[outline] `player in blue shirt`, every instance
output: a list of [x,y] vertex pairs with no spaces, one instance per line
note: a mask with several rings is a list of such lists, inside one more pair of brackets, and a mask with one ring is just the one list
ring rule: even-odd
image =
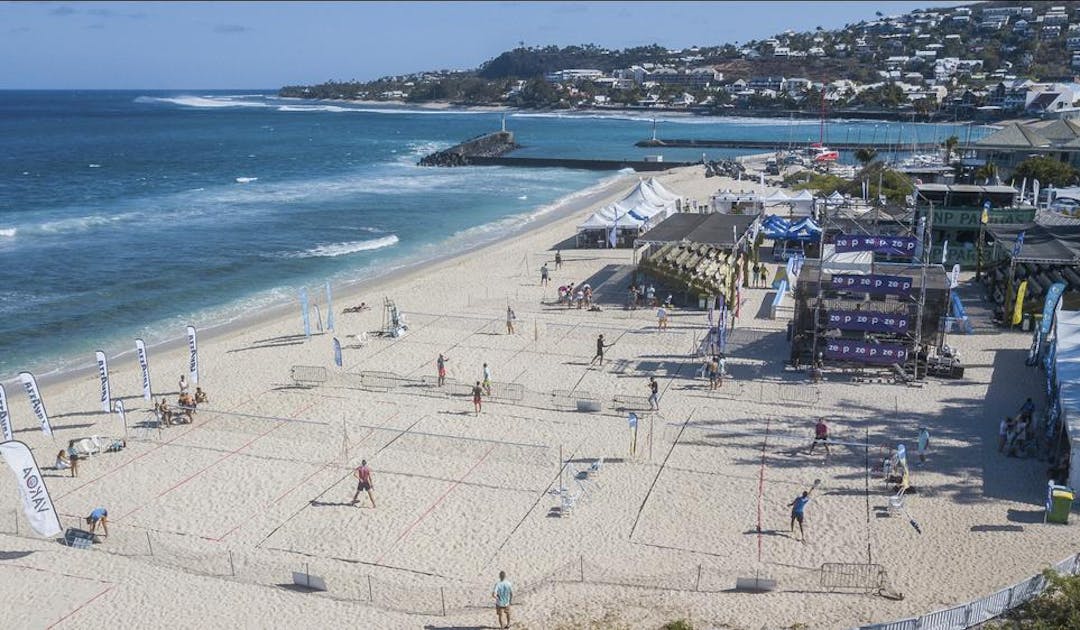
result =
[[810,500],[810,494],[813,488],[809,490],[805,491],[788,506],[792,507],[791,516],[791,525],[790,530],[793,534],[795,522],[799,522],[800,532],[802,542],[806,542],[806,538],[804,528],[804,515],[806,506]]
[[[499,624],[499,628],[510,628],[510,606],[512,602],[512,585],[510,581],[506,579],[506,575],[504,571],[500,571],[499,576],[499,581],[495,586],[492,593],[495,600],[496,611]],[[506,619],[505,626],[503,622],[503,617],[504,613]]]

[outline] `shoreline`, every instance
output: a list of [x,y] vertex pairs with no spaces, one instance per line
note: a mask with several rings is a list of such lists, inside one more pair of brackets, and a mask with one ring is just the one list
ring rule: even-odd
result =
[[[354,277],[334,286],[335,318],[340,317],[342,308],[362,293],[375,291],[388,285],[406,281],[428,271],[431,267],[447,265],[497,246],[511,244],[553,223],[572,216],[610,197],[636,174],[615,173],[597,183],[570,193],[521,215],[507,215],[523,217],[524,223],[503,233],[467,246],[462,250],[426,257],[414,253],[398,264],[364,277]],[[211,322],[200,326],[197,320],[190,323],[197,330],[200,353],[207,343],[240,334],[252,329],[279,323],[292,316],[299,318],[296,296],[274,302],[257,312],[246,312],[228,321]],[[34,374],[40,388],[66,386],[89,376],[97,377],[97,365],[91,358],[85,363]],[[183,334],[146,345],[151,364],[151,375],[154,382],[153,359],[159,353],[168,354],[186,348],[187,338]],[[110,374],[116,371],[112,365],[114,361],[135,358],[134,335],[127,350],[113,349],[104,344],[100,346],[110,363]],[[22,387],[16,374],[0,381],[5,388],[16,390]],[[74,355],[63,355],[59,361],[73,360]],[[320,303],[316,293],[310,303]],[[369,302],[373,310],[379,305]],[[550,210],[540,212],[549,205]],[[321,334],[313,331],[312,337]]]

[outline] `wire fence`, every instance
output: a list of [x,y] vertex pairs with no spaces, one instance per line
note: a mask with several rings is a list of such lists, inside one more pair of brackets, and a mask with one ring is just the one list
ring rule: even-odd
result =
[[[1038,574],[978,599],[946,609],[939,610],[915,617],[889,622],[859,626],[856,630],[962,630],[973,627],[993,619],[1033,599],[1043,592],[1048,583],[1043,574]],[[1052,565],[1052,569],[1061,575],[1076,575],[1080,566],[1080,553],[1066,558]]]
[[[260,548],[228,549],[182,533],[114,525],[109,536],[85,550],[64,545],[65,553],[104,553],[197,575],[245,583],[309,592],[306,577],[321,578],[327,587],[317,595],[400,612],[438,616],[491,607],[491,584],[448,578],[434,573],[373,565],[362,560],[313,555],[294,550],[264,546]],[[678,564],[667,571],[650,574],[616,570],[581,555],[535,578],[514,578],[517,600],[557,583],[626,586],[656,590],[708,593],[731,592],[738,571],[707,566]],[[858,626],[855,630],[962,630],[985,623],[1037,597],[1048,585],[1041,573],[968,603],[902,620]],[[785,576],[804,591],[807,584],[818,584],[823,595],[845,589],[881,594],[887,580],[881,567],[827,563],[816,569],[801,569],[799,575]],[[32,538],[19,510],[0,512],[0,534]],[[1052,565],[1059,574],[1076,575],[1080,566],[1080,553]],[[82,529],[83,520],[67,515],[61,519],[66,528]],[[385,576],[396,573],[403,577],[396,579]],[[64,562],[78,562],[75,556]]]
[[[440,386],[438,378],[431,376],[410,377],[390,372],[377,372],[373,371],[334,373],[320,366],[291,366],[290,375],[296,387],[310,388],[325,385],[385,393],[394,391],[419,395],[452,398],[467,398],[472,396],[474,384],[447,377]],[[604,397],[592,392],[577,390],[536,391],[527,389],[520,383],[506,382],[491,382],[489,388],[483,389],[483,400],[556,411],[583,411],[598,412],[606,410],[618,412],[648,410],[650,406],[647,397],[620,394]],[[814,385],[794,382],[761,380],[743,381],[726,378],[718,389],[708,389],[706,380],[701,383],[699,396],[718,399],[735,399],[766,404],[813,406],[819,402],[821,397],[820,389]]]

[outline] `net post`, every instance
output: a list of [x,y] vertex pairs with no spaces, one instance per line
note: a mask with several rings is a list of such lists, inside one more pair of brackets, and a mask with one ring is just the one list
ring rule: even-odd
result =
[[145,533],[149,554],[152,558],[154,555],[151,539],[150,532],[148,529]]
[[446,615],[446,607],[444,587],[440,586],[440,594],[442,610],[442,616],[445,617]]
[[369,596],[369,602],[373,602],[373,592],[372,579],[370,574],[367,575],[367,580]]
[[702,571],[702,565],[698,563],[697,570],[697,575],[694,588],[694,592],[698,592],[700,588],[701,575]]
[[584,555],[579,555],[579,581],[584,583],[583,556]]
[[233,552],[229,549],[228,554],[231,576],[234,577],[236,576]]

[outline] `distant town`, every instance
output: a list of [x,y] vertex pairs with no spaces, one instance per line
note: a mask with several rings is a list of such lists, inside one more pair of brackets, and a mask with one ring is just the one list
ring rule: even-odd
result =
[[442,102],[462,106],[494,105],[530,109],[635,109],[716,114],[818,117],[824,110],[835,116],[931,121],[958,120],[992,121],[1022,117],[1076,118],[1080,109],[1080,85],[1073,74],[1080,69],[1080,2],[1028,3],[988,2],[946,9],[922,10],[855,23],[838,30],[786,31],[765,40],[672,50],[656,45],[614,51],[596,46],[538,47],[519,46],[488,61],[474,71],[430,71],[369,81],[332,81],[315,85],[286,86],[279,91],[283,97],[423,103]]

